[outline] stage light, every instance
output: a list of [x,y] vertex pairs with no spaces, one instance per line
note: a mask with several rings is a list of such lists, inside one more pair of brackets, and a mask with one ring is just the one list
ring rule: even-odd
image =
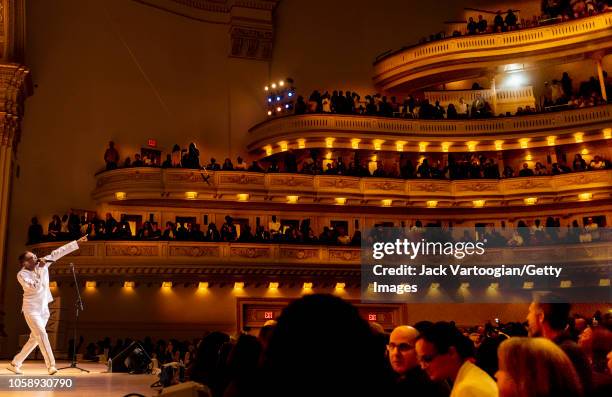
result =
[[345,205],[347,200],[346,198],[335,198],[335,201],[337,205]]
[[185,195],[186,199],[191,200],[197,199],[198,195],[198,192],[192,191],[187,191],[189,192],[185,192]]
[[277,143],[280,147],[281,152],[289,150],[288,149],[288,142],[286,141],[281,141]]
[[133,289],[135,286],[135,282],[133,281],[125,281],[123,285],[123,287],[129,289]]
[[376,150],[380,150],[382,149],[382,145],[385,141],[384,140],[376,139],[377,140],[373,140],[374,149]]
[[353,149],[357,149],[359,148],[359,144],[361,140],[357,138],[353,138],[352,140],[351,138],[351,146]]
[[298,202],[299,198],[299,196],[295,195],[288,195],[287,198],[287,202],[290,204],[296,204]]
[[548,146],[554,146],[556,142],[556,136],[548,136],[547,138],[547,142]]
[[170,281],[164,281],[162,284],[162,288],[167,289],[173,288],[172,287],[173,283]]
[[399,152],[403,152],[405,144],[408,143],[405,141],[396,141],[396,150]]
[[570,280],[562,280],[560,283],[560,288],[570,288],[572,285],[572,281]]
[[118,200],[125,200],[127,197],[127,193],[125,192],[116,192],[115,194],[115,198]]
[[335,289],[337,291],[343,291],[345,289],[346,285],[346,284],[342,282],[338,282],[337,284],[336,282]]
[[49,283],[49,287],[52,288],[57,288],[58,286],[57,282],[55,281],[50,281]]
[[304,139],[299,139],[297,140],[298,144],[298,148],[300,149],[304,149],[306,146],[306,140]]
[[240,193],[236,195],[238,201],[243,202],[245,202],[249,200],[249,194],[247,193]]
[[234,285],[234,289],[243,289],[245,285],[245,283],[243,282],[235,282]]
[[392,199],[384,199],[382,200],[381,201],[381,205],[384,207],[391,207],[392,205]]
[[207,282],[199,282],[198,287],[199,290],[207,289],[209,287],[209,283]]
[[537,197],[526,197],[528,198],[524,198],[524,201],[525,205],[535,205],[537,203],[538,199]]
[[534,287],[534,282],[532,281],[525,281],[523,284],[523,289],[533,289]]
[[272,98],[270,97],[268,97],[268,102],[271,103],[272,102]]
[[611,139],[612,137],[612,128],[606,128],[602,130],[604,139]]
[[288,95],[290,97],[294,96],[293,95],[293,92],[289,92]]
[[329,137],[325,139],[327,149],[328,148],[333,148],[333,143],[335,139],[336,138]]
[[271,85],[272,89],[275,89],[276,87],[276,83],[272,83]]
[[285,108],[288,109],[289,109],[290,105],[289,104],[285,104]]
[[426,206],[429,208],[436,208],[438,204],[438,201],[434,200],[430,200],[426,202]]
[[269,89],[268,85],[267,87],[266,85],[264,88],[265,91],[268,91]]
[[449,148],[451,144],[450,142],[443,142],[441,145],[443,153],[444,152],[448,152],[449,150]]
[[588,201],[592,199],[593,195],[591,192],[586,192],[584,193],[580,193],[578,196],[579,200],[582,201]]
[[496,140],[495,143],[495,149],[498,151],[502,151],[503,149],[503,145],[504,141],[502,140]]
[[476,208],[481,208],[485,206],[485,200],[473,200],[473,206]]
[[278,112],[281,112],[282,110],[282,109],[280,106],[276,108],[277,113]]
[[419,151],[421,152],[425,152],[428,145],[428,142],[419,142]]
[[280,101],[281,99],[280,95],[279,97],[278,95],[276,98],[276,101]]
[[520,146],[523,149],[527,149],[529,146],[529,138],[523,138],[519,140]]
[[611,285],[611,280],[608,278],[604,279],[600,279],[599,282],[599,286],[602,287],[610,287]]
[[583,132],[578,132],[574,134],[575,142],[577,143],[581,143],[583,142],[583,138],[584,134]]
[[271,289],[278,289],[279,287],[279,283],[277,282],[270,282],[268,288]]
[[279,81],[279,86],[282,86],[280,87],[284,86],[284,81]]
[[313,283],[311,282],[304,282],[303,285],[303,289],[306,290],[311,290],[313,287]]
[[472,152],[476,151],[476,149],[478,142],[476,141],[468,141],[467,143],[468,151]]
[[89,289],[95,289],[97,284],[96,281],[86,281],[86,288]]
[[272,115],[272,111],[270,110],[269,109],[267,113],[269,117],[270,116]]

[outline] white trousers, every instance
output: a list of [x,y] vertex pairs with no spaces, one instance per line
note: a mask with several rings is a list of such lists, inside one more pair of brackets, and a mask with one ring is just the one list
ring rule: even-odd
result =
[[46,330],[46,325],[50,316],[49,312],[41,314],[29,314],[24,312],[25,319],[31,331],[30,337],[19,353],[14,358],[12,362],[17,367],[21,366],[24,361],[37,346],[39,347],[44,358],[47,368],[55,365],[55,361]]

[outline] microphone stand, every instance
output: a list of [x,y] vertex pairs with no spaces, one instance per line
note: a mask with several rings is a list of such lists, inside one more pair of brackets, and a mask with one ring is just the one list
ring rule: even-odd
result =
[[73,345],[72,358],[71,364],[69,366],[58,368],[58,372],[65,369],[75,368],[85,372],[89,373],[90,371],[80,367],[77,364],[77,353],[76,355],[77,347],[77,328],[79,313],[84,310],[83,302],[80,295],[79,286],[75,271],[75,267],[73,263],[70,263],[70,265],[75,285],[76,291],[75,314],[75,320],[73,329],[74,333]]

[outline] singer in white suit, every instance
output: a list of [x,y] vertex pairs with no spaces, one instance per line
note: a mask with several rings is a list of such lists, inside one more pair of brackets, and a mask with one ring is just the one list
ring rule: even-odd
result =
[[87,241],[87,235],[77,240],[69,243],[53,251],[48,255],[39,259],[34,253],[27,251],[20,255],[19,262],[22,268],[17,274],[17,278],[23,289],[23,299],[22,312],[31,331],[30,338],[19,353],[15,356],[7,368],[18,375],[22,373],[20,367],[31,352],[38,346],[44,358],[49,375],[56,374],[55,361],[46,331],[46,327],[50,314],[48,305],[53,299],[49,285],[49,266],[64,256],[79,249],[78,243]]

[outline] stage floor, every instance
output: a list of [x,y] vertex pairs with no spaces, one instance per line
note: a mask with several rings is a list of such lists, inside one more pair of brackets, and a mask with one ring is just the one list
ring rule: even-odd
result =
[[[31,397],[40,396],[110,396],[115,397],[124,396],[130,393],[136,393],[146,396],[154,396],[158,394],[157,389],[151,388],[151,384],[157,381],[158,377],[153,375],[132,375],[124,373],[106,373],[106,365],[95,363],[78,363],[81,367],[92,372],[89,373],[82,372],[76,369],[69,369],[63,370],[52,376],[48,375],[43,361],[27,360],[22,367],[23,375],[16,375],[6,368],[8,361],[0,361],[0,396],[4,397],[15,396],[27,396]],[[20,378],[19,382],[23,384],[31,377],[43,378],[72,378],[73,384],[71,390],[61,390],[57,389],[53,391],[33,390],[19,390],[9,387],[9,380]],[[69,365],[67,361],[57,361],[57,368]]]

